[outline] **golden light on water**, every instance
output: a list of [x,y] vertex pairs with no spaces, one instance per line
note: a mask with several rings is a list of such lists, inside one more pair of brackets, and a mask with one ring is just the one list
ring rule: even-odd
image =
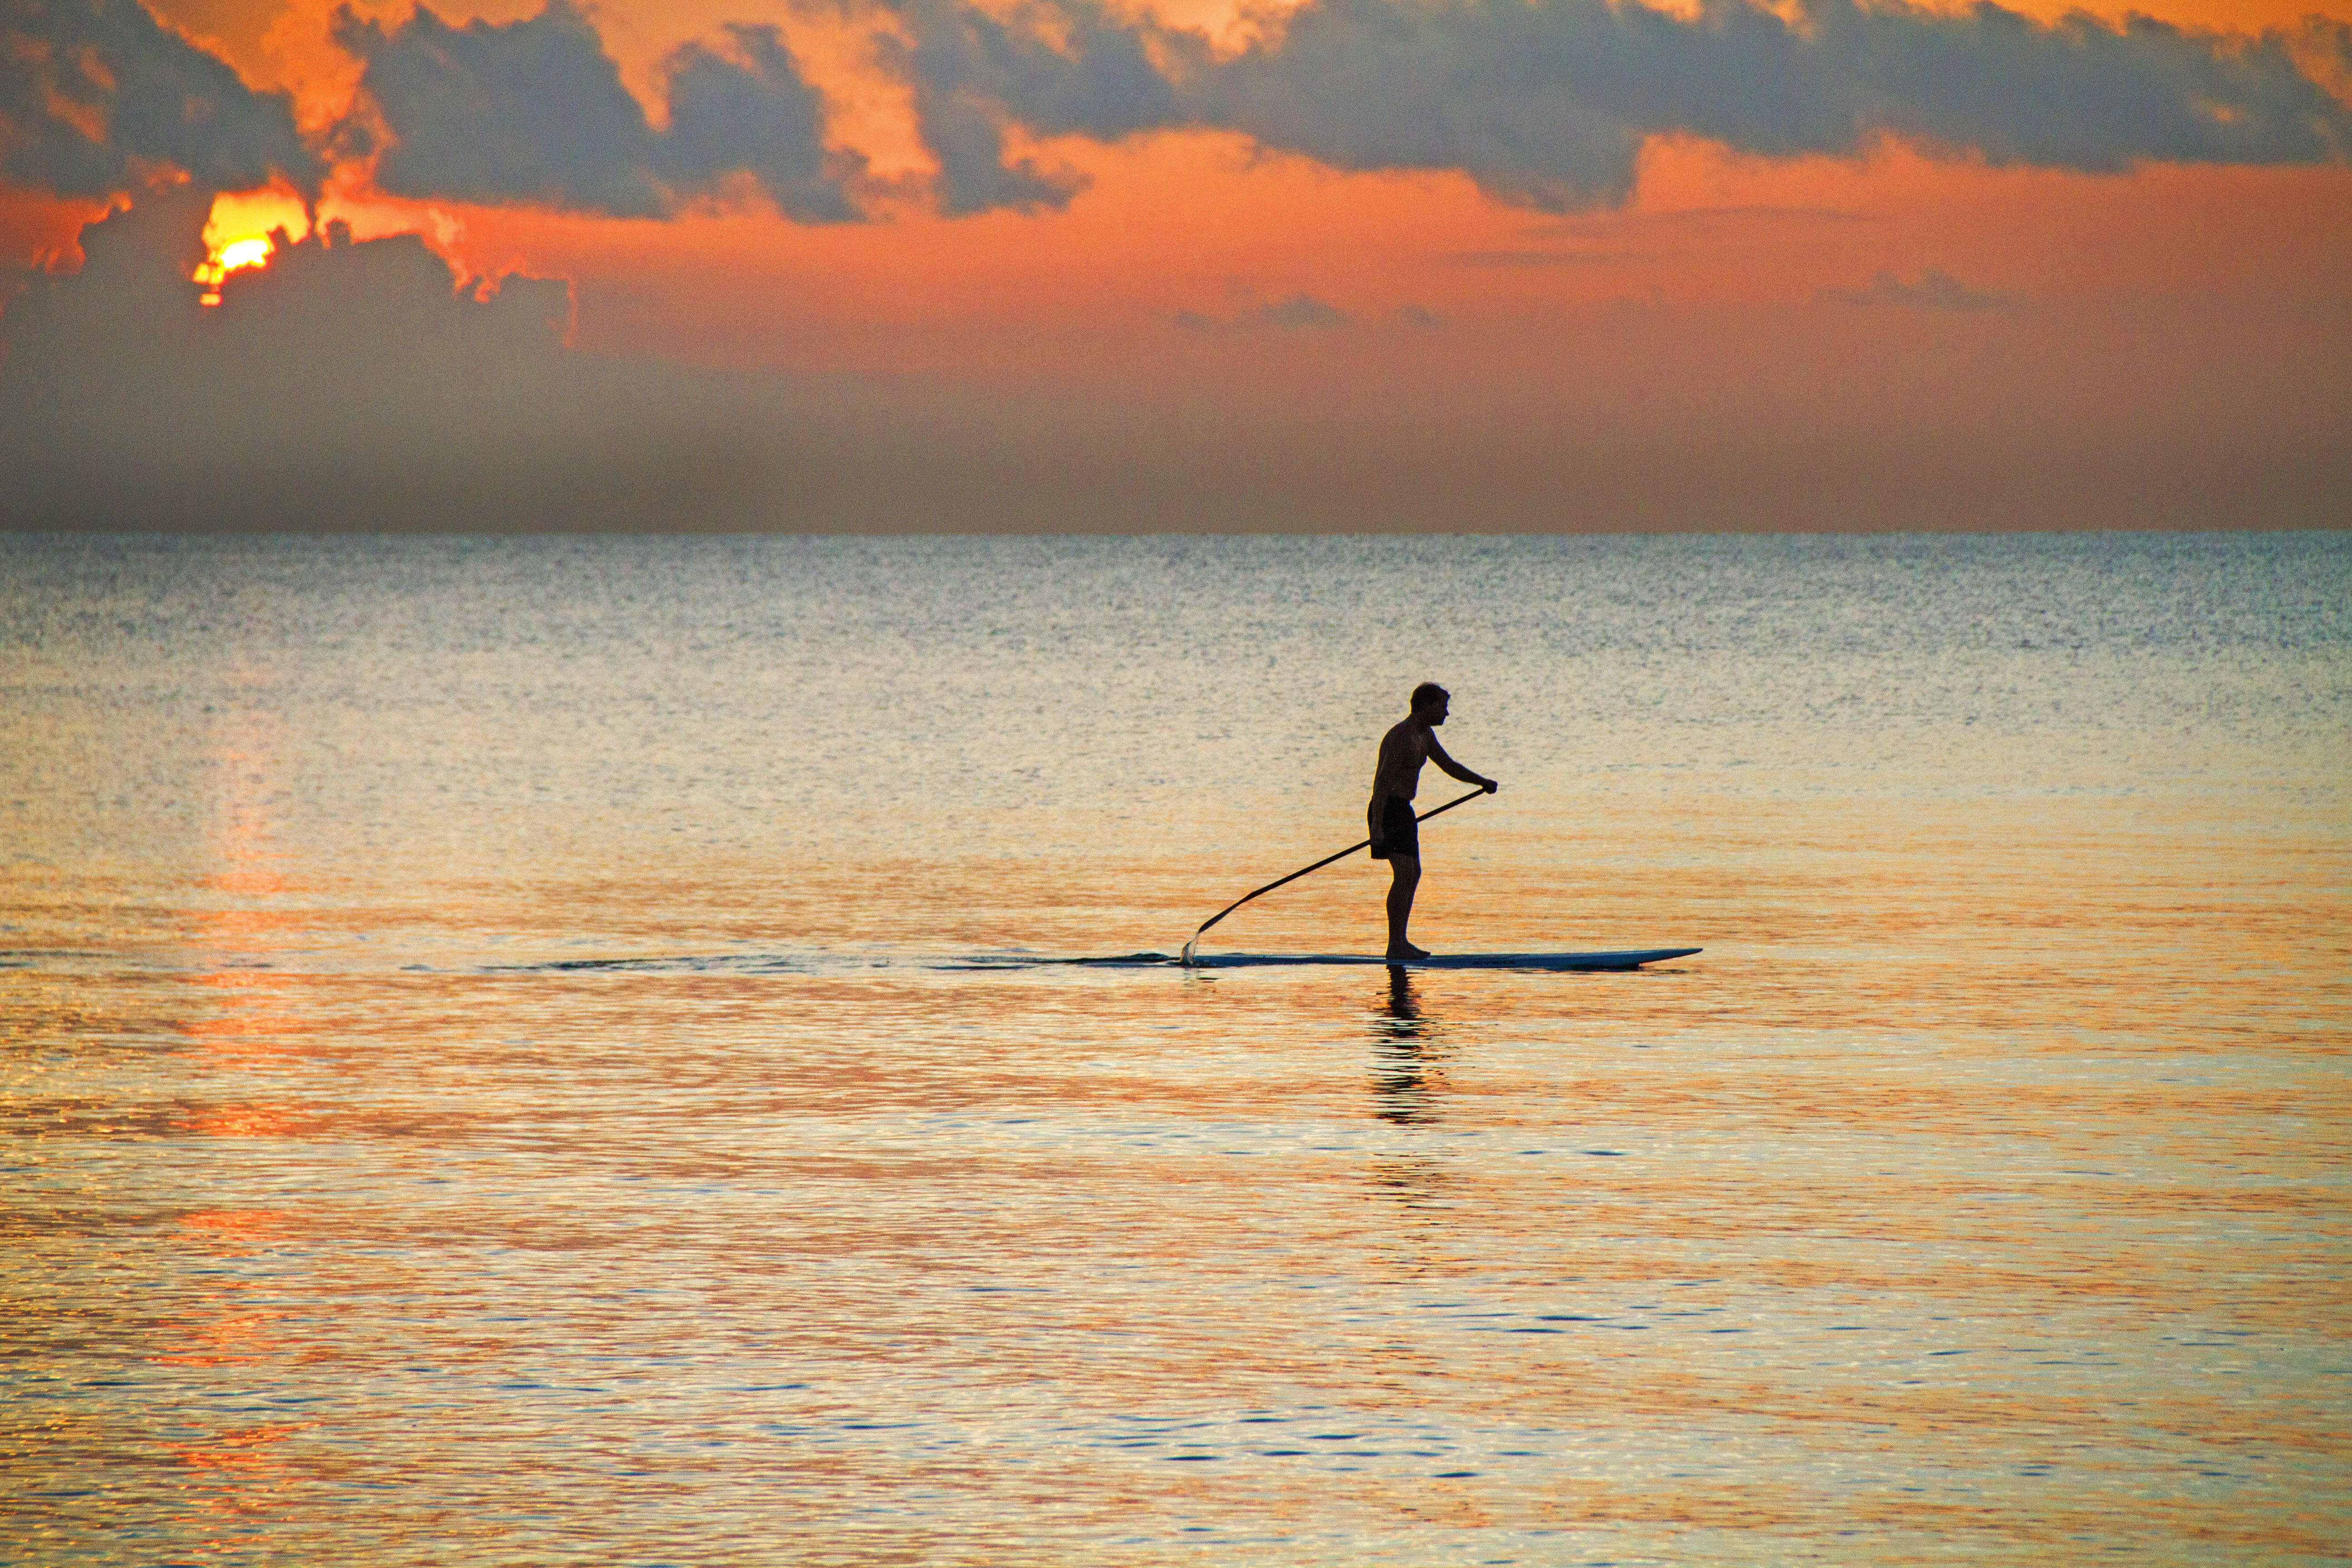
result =
[[[1012,1561],[1347,1562],[1689,1556],[1908,1559],[2300,1562],[2348,1537],[2344,1359],[2347,833],[2343,544],[2252,534],[1604,542],[625,541],[593,561],[592,613],[548,589],[548,546],[474,539],[327,552],[310,541],[36,542],[0,580],[0,624],[54,626],[0,697],[0,837],[39,852],[0,857],[0,1127],[10,1138],[0,1315],[27,1389],[10,1444],[12,1531],[40,1560],[325,1560],[411,1563],[506,1552],[656,1558],[723,1531],[862,1564],[1003,1541]],[[1190,972],[1034,961],[1173,948],[1209,910],[1352,835],[1363,754],[1434,623],[1483,664],[1447,744],[1506,777],[1502,795],[1430,823],[1417,930],[1459,952],[1692,940],[1703,956],[1643,974],[1549,975],[1307,965]],[[1385,871],[1357,857],[1249,904],[1210,933],[1212,953],[1364,952],[1381,939]],[[833,682],[890,795],[819,800],[823,758],[755,770],[775,690]],[[1168,693],[1259,682],[1291,707],[1249,720],[1177,713]],[[1529,699],[1576,682],[1657,692],[1554,715]],[[1083,689],[1095,708],[1074,736],[1024,719]],[[1336,611],[1309,616],[1264,582],[1316,583]]]

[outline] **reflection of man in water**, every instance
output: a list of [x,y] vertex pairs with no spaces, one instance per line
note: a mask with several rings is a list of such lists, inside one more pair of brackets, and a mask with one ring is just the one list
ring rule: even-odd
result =
[[1375,1063],[1373,1086],[1379,1118],[1404,1126],[1433,1122],[1438,1120],[1427,1080],[1428,1065],[1423,1049],[1431,1032],[1424,1024],[1421,1003],[1408,969],[1392,963],[1388,970],[1388,1005],[1374,1016]]
[[1418,1038],[1422,1033],[1421,1024],[1423,1017],[1420,998],[1410,972],[1400,966],[1391,965],[1388,970],[1389,994],[1385,1016],[1396,1026],[1384,1031],[1392,1038]]
[[1386,957],[1392,960],[1429,957],[1407,940],[1407,927],[1420,874],[1417,826],[1412,804],[1423,763],[1433,760],[1449,775],[1494,794],[1499,784],[1454,763],[1437,742],[1433,729],[1447,721],[1449,695],[1442,687],[1425,681],[1412,692],[1410,716],[1388,731],[1381,743],[1373,787],[1368,809],[1371,858],[1391,862],[1393,881],[1386,900],[1389,930]]

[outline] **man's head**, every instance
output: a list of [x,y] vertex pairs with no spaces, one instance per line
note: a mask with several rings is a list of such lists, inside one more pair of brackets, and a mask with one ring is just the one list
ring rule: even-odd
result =
[[1445,721],[1450,693],[1433,682],[1423,682],[1413,689],[1410,700],[1412,716],[1433,724],[1443,724]]

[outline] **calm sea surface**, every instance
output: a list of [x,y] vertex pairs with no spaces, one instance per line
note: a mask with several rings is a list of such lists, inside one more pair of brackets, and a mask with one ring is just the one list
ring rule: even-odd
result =
[[[1370,541],[0,541],[0,1560],[19,1563],[2341,1563],[2352,1530],[2352,535]],[[1374,742],[1423,678],[1454,692],[1446,745],[1504,788],[1428,825],[1418,939],[1444,952],[1701,946],[1701,955],[1641,974],[1085,968],[1027,961],[1176,948],[1231,898],[1360,837]],[[1385,869],[1355,858],[1244,909],[1210,936],[1216,952],[1377,952]]]

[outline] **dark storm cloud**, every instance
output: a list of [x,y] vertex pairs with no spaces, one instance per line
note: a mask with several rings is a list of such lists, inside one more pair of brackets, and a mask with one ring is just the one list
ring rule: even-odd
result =
[[1292,16],[1280,40],[1242,56],[1200,88],[1202,116],[1248,132],[1262,143],[1355,169],[1461,169],[1497,195],[1555,211],[1622,199],[1631,188],[1638,148],[1650,135],[1688,132],[1754,155],[1857,154],[1882,135],[2005,163],[2103,172],[2141,162],[2308,163],[2339,157],[2352,142],[2352,114],[2298,70],[2281,38],[2217,40],[2136,16],[2116,28],[2080,15],[2047,26],[1989,4],[1953,13],[1811,0],[1801,27],[1738,0],[1711,0],[1694,21],[1598,0],[1318,0]]
[[[2319,22],[2257,36],[2199,34],[2136,16],[2114,26],[2080,14],[2045,24],[1987,3],[1958,11],[1811,0],[1795,21],[1742,0],[1706,0],[1693,17],[1608,0],[1309,0],[1239,53],[1216,55],[1202,34],[1116,15],[1094,0],[1025,0],[1010,8],[938,0],[850,0],[875,26],[877,60],[908,89],[919,135],[937,165],[934,198],[947,214],[1060,209],[1086,185],[1082,174],[1017,148],[1026,141],[1074,136],[1106,142],[1161,130],[1217,129],[1345,171],[1459,171],[1501,199],[1557,212],[1614,204],[1630,193],[1642,145],[1654,135],[1692,134],[1756,156],[1860,155],[1884,138],[1990,163],[2105,173],[2144,163],[2305,163],[2341,160],[2352,147],[2352,111],[2320,82],[2344,77],[2352,30]],[[667,61],[672,130],[654,131],[583,14],[560,0],[532,20],[453,28],[425,9],[396,31],[342,12],[337,37],[365,61],[364,97],[387,142],[378,179],[396,193],[654,216],[737,170],[750,172],[794,216],[846,218],[855,168],[825,161],[822,108],[774,28],[730,27],[730,53],[689,44]]]
[[2285,35],[2223,40],[2134,15],[2116,27],[2078,13],[2046,26],[1989,4],[1950,16],[1813,1],[1820,47],[1853,83],[1847,110],[1860,135],[1883,131],[1927,145],[1976,151],[1993,162],[2111,173],[2141,162],[2248,164],[2309,163],[2352,153],[2352,112],[2299,70]]
[[[1739,0],[1709,0],[1695,19],[1595,0],[1316,0],[1284,17],[1278,30],[1230,58],[1213,58],[1200,36],[1109,20],[1087,5],[1032,6],[1000,23],[943,0],[895,10],[911,42],[892,58],[922,102],[943,99],[952,110],[923,121],[961,211],[984,204],[1001,171],[986,162],[1006,129],[1107,139],[1185,126],[1241,132],[1261,145],[1351,171],[1461,171],[1503,199],[1558,212],[1620,201],[1630,192],[1641,145],[1653,135],[1688,133],[1762,156],[1862,153],[1882,136],[1997,163],[2105,172],[2147,162],[2303,163],[2339,160],[2352,145],[2352,112],[2298,67],[2296,58],[2332,59],[2346,45],[2325,30],[2228,37],[2197,34],[2137,16],[2115,26],[2078,14],[2048,26],[1989,4],[1958,12],[1812,0],[1799,25]],[[1003,205],[1037,205],[1032,192]]]
[[[1795,21],[1741,0],[1706,0],[1695,16],[1601,0],[1310,0],[1241,51],[1219,56],[1202,34],[1116,15],[1096,0],[1030,0],[984,10],[964,0],[843,0],[874,29],[878,61],[907,86],[945,213],[1055,210],[1084,188],[1084,175],[1021,148],[1031,141],[1073,136],[1106,142],[1160,130],[1216,130],[1346,171],[1459,171],[1501,199],[1558,212],[1622,202],[1648,138],[1688,133],[1759,156],[1864,153],[1883,137],[1996,163],[2110,172],[2143,163],[2306,163],[2341,160],[2352,147],[2352,110],[2323,83],[2352,90],[2352,27],[2321,19],[2263,35],[2202,35],[2137,16],[2112,25],[2080,14],[2045,24],[1986,3],[1958,11],[1811,0]],[[658,129],[625,87],[594,26],[570,0],[553,0],[536,17],[455,26],[422,6],[396,28],[340,9],[333,37],[362,63],[359,102],[327,143],[335,156],[374,155],[378,184],[396,195],[657,217],[751,181],[803,222],[855,219],[862,162],[824,147],[825,107],[774,26],[731,25],[718,44],[687,43],[663,62],[668,126]],[[226,65],[161,26],[133,0],[13,0],[0,24],[0,172],[58,194],[94,195],[137,187],[152,165],[176,165],[205,185],[246,189],[282,172],[308,188],[320,170],[282,96],[249,92]]]
[[1120,22],[1085,0],[1025,5],[1003,18],[947,0],[900,0],[886,8],[900,29],[879,39],[879,58],[911,89],[919,134],[939,165],[939,200],[950,215],[1008,207],[1023,211],[1063,207],[1085,184],[1075,172],[1003,157],[1004,130],[1013,121],[1035,136],[1081,135],[1103,142],[1179,123],[1183,118],[1172,82],[1152,54],[1205,60],[1205,46],[1197,37]]
[[554,0],[539,16],[513,23],[452,26],[421,5],[404,25],[390,29],[343,6],[333,20],[334,39],[363,63],[359,106],[337,132],[341,150],[377,156],[376,182],[395,195],[488,204],[524,203],[623,217],[659,217],[738,173],[750,174],[787,214],[805,221],[839,221],[856,216],[843,184],[857,172],[856,161],[829,158],[823,145],[824,108],[773,26],[730,26],[727,53],[689,43],[665,62],[672,127],[661,132],[651,125],[586,16],[564,0]]
[[375,181],[383,189],[398,195],[481,203],[528,202],[625,216],[656,216],[667,205],[653,169],[656,139],[642,108],[627,91],[595,31],[576,9],[558,2],[534,18],[511,24],[452,26],[421,5],[402,26],[391,30],[344,7],[335,14],[331,36],[364,65],[360,89],[365,108],[345,127],[345,143],[357,152],[379,151]]
[[168,166],[206,185],[241,189],[258,186],[281,174],[306,190],[315,185],[319,165],[295,128],[289,100],[283,94],[252,92],[228,65],[162,26],[134,0],[7,0],[0,8],[0,176],[63,195],[96,198],[139,186]]
[[853,154],[827,154],[823,141],[824,105],[802,77],[777,28],[768,26],[729,26],[731,54],[720,54],[697,43],[681,47],[667,61],[670,132],[658,142],[658,165],[674,189],[707,191],[717,178],[740,170],[751,174],[782,210],[804,222],[846,221],[857,216],[843,187],[863,173],[863,161]]

